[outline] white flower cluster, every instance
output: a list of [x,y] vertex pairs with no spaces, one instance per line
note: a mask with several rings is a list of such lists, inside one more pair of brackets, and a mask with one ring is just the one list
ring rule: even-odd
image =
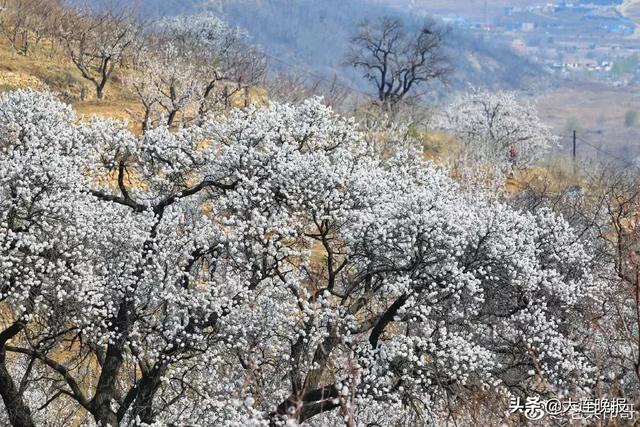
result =
[[247,43],[248,35],[237,28],[233,28],[212,14],[205,13],[193,15],[162,19],[151,26],[147,35],[145,50],[141,52],[140,69],[125,78],[125,83],[134,91],[145,110],[143,125],[147,129],[152,123],[159,120],[170,126],[175,122],[179,113],[183,122],[187,121],[184,117],[200,117],[205,115],[218,103],[228,103],[230,95],[253,84],[264,72],[264,64],[255,50],[249,47]]
[[[330,411],[366,417],[392,409],[396,421],[410,416],[407,402],[424,402],[434,412],[460,387],[544,387],[552,392],[589,384],[584,375],[592,369],[572,341],[570,322],[580,317],[579,307],[594,298],[588,255],[563,220],[546,211],[527,215],[479,194],[467,194],[441,172],[399,143],[382,156],[366,143],[353,122],[339,117],[315,99],[296,106],[274,104],[262,109],[249,109],[173,133],[162,127],[136,137],[117,121],[97,120],[78,124],[69,108],[46,94],[16,91],[0,99],[0,295],[3,330],[9,319],[22,321],[27,340],[16,338],[14,352],[35,355],[43,369],[62,377],[47,393],[64,390],[63,397],[84,407],[95,421],[107,425],[128,422],[151,425],[270,425],[305,421]],[[74,388],[87,357],[94,357],[92,380]],[[49,360],[63,347],[76,354],[64,359],[68,372]],[[44,401],[29,403],[35,411]]]
[[469,92],[459,96],[452,101],[445,110],[437,115],[434,120],[434,127],[456,137],[461,145],[461,153],[464,158],[488,167],[494,168],[503,173],[510,171],[513,167],[520,168],[529,166],[540,158],[549,148],[557,143],[558,139],[540,119],[534,106],[527,102],[520,101],[514,92],[490,92],[486,90],[473,89]]

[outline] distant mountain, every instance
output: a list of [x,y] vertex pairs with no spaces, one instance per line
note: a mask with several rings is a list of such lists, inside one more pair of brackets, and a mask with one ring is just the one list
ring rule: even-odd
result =
[[[424,14],[412,13],[400,8],[395,8],[377,0],[212,0],[204,2],[195,0],[174,1],[158,0],[147,0],[141,3],[144,14],[148,17],[193,13],[203,9],[217,14],[231,24],[247,30],[254,44],[259,46],[271,57],[272,68],[323,76],[329,78],[335,75],[345,84],[365,90],[369,87],[355,70],[342,68],[341,61],[348,47],[348,38],[355,25],[364,19],[374,19],[387,15],[398,16],[410,27],[416,27],[425,19]],[[545,78],[545,72],[539,67],[513,52],[508,43],[478,32],[471,33],[459,28],[452,28],[447,37],[447,52],[456,73],[449,79],[452,88],[462,88],[468,85],[508,88],[527,88]]]

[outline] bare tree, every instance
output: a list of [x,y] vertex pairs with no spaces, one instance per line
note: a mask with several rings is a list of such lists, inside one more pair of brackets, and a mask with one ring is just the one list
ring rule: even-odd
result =
[[95,87],[97,99],[102,99],[104,95],[104,90],[114,71],[121,63],[125,55],[133,44],[139,27],[133,19],[133,12],[128,9],[107,8],[98,12],[86,8],[81,10],[75,10],[68,13],[67,20],[60,35],[64,42],[66,49],[71,60],[84,78],[92,82]]
[[364,77],[374,84],[378,100],[386,110],[392,110],[401,102],[420,95],[417,91],[417,87],[433,80],[443,80],[450,70],[447,59],[443,53],[442,46],[444,31],[428,21],[414,34],[407,32],[401,21],[395,18],[385,17],[374,23],[366,21],[360,24],[351,38],[352,49],[345,59],[346,64],[364,71]]
[[604,339],[602,348],[609,372],[608,377],[619,394],[632,394],[640,379],[640,249],[638,245],[640,238],[640,224],[639,220],[640,204],[639,178],[636,171],[620,171],[609,167],[602,184],[603,188],[600,196],[603,218],[602,225],[599,230],[600,238],[606,243],[614,275],[610,280],[610,288],[603,306],[602,320],[596,324]]
[[38,7],[40,2],[32,0],[13,0],[4,3],[1,8],[0,21],[0,30],[15,52],[22,55],[27,55],[29,48],[30,34],[30,29],[33,25],[33,20],[37,18]]

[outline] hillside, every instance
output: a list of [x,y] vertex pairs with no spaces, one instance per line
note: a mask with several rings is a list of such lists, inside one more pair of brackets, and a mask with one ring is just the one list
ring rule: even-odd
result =
[[[247,28],[256,42],[277,57],[314,70],[320,70],[324,75],[343,74],[354,84],[361,84],[360,75],[340,66],[341,60],[348,47],[347,41],[351,30],[361,19],[373,19],[385,15],[397,15],[410,26],[417,27],[424,18],[382,5],[368,4],[360,0],[339,1],[331,0],[321,3],[294,2],[290,0],[267,0],[269,1],[222,2],[211,8],[230,22],[243,28]],[[463,88],[469,84],[481,86],[517,88],[527,86],[531,80],[542,75],[542,71],[514,53],[508,45],[482,35],[470,33],[453,27],[447,35],[447,53],[456,71],[449,82],[454,88]]]
[[0,92],[11,90],[29,88],[39,90],[48,90],[54,92],[64,101],[71,103],[80,116],[88,117],[94,114],[127,120],[131,118],[129,112],[134,111],[140,108],[133,96],[122,84],[117,73],[112,81],[108,86],[106,98],[99,102],[94,99],[94,91],[87,81],[82,78],[75,67],[56,45],[53,50],[51,45],[45,41],[28,56],[16,55],[4,39],[0,39]]
[[[341,61],[348,47],[348,38],[353,28],[364,19],[372,19],[387,15],[398,16],[412,28],[423,22],[424,15],[415,13],[371,0],[328,0],[320,2],[313,2],[306,0],[245,0],[229,1],[213,0],[203,3],[192,0],[179,3],[169,3],[158,0],[150,0],[143,3],[141,13],[147,18],[173,14],[186,14],[201,10],[208,10],[223,17],[226,21],[247,31],[254,43],[261,47],[270,59],[272,70],[330,78],[337,75],[344,84],[363,90],[367,88],[359,74],[342,66]],[[455,89],[463,89],[469,85],[507,88],[527,89],[545,79],[546,73],[539,67],[513,52],[508,42],[484,34],[468,32],[459,28],[451,28],[447,38],[447,53],[455,70],[448,83]]]

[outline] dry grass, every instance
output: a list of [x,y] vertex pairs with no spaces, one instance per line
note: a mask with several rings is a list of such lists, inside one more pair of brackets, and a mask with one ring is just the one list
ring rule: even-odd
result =
[[50,42],[43,42],[26,56],[15,54],[5,39],[0,39],[0,91],[30,88],[41,90],[49,90],[57,94],[63,100],[72,104],[81,117],[85,118],[95,115],[127,120],[131,119],[129,112],[140,110],[133,96],[122,84],[117,75],[107,84],[105,100],[96,100],[92,84],[81,77],[80,73],[66,57],[60,46],[52,46]]
[[[96,99],[94,85],[82,77],[80,73],[66,55],[62,47],[46,40],[31,49],[27,56],[16,54],[6,39],[0,38],[0,92],[28,88],[51,91],[57,94],[61,100],[71,104],[81,120],[88,119],[94,116],[111,118],[128,122],[132,131],[136,133],[141,133],[141,119],[143,115],[143,108],[134,95],[122,82],[122,76],[134,71],[127,69],[119,69],[107,84],[105,98],[101,100]],[[251,88],[246,93],[241,91],[231,99],[232,106],[241,107],[247,100],[258,105],[264,105],[268,99],[266,91],[261,88]],[[182,113],[189,117],[189,110]],[[183,117],[179,114],[178,121]]]
[[544,190],[552,194],[558,194],[575,185],[584,185],[584,177],[580,175],[580,170],[573,165],[570,159],[566,158],[557,158],[537,166],[532,166],[522,170],[517,171],[507,178],[505,185],[505,190],[509,193],[516,194],[529,189]]

